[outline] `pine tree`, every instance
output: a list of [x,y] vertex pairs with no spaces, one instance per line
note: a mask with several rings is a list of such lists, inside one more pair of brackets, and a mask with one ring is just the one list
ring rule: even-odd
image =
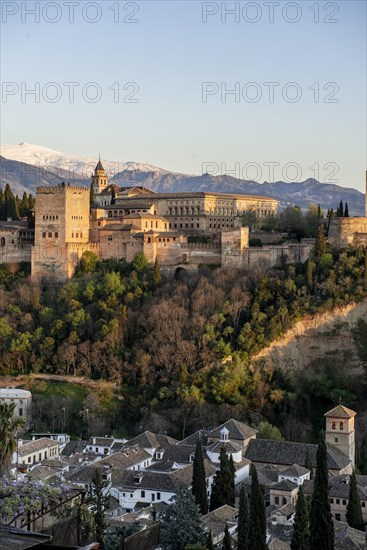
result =
[[161,276],[160,265],[158,259],[158,257],[156,257],[153,270],[153,281],[154,287],[158,287],[160,285],[161,281]]
[[230,550],[232,549],[231,540],[228,528],[228,527],[227,523],[225,528],[224,535],[222,550]]
[[258,479],[256,468],[253,464],[251,467],[251,492],[250,503],[249,526],[249,550],[267,550],[266,539],[266,524],[265,507],[263,495]]
[[350,476],[349,499],[346,511],[346,519],[349,526],[356,529],[363,531],[364,524],[362,514],[361,502],[359,496],[355,473],[354,469],[352,475]]
[[193,473],[192,492],[195,499],[196,504],[199,505],[200,510],[203,515],[207,514],[208,510],[208,503],[206,482],[206,478],[203,455],[199,438],[196,445],[195,456],[193,464]]
[[322,432],[317,451],[317,465],[310,511],[310,550],[334,550],[334,528],[331,514],[329,498],[328,476],[327,457],[327,449],[323,433]]
[[349,217],[349,214],[348,203],[345,204],[344,217]]
[[200,544],[204,544],[205,540],[205,536],[202,525],[200,511],[189,488],[183,485],[178,488],[172,504],[165,510],[161,517],[160,538],[160,543],[163,549],[168,548],[174,550],[180,550],[184,548],[188,545]]
[[310,469],[310,479],[313,479],[313,469],[312,462],[310,454],[308,447],[307,449],[305,463],[305,469],[306,467],[309,471]]
[[304,494],[302,486],[300,486],[298,491],[298,495],[295,513],[295,517],[293,525],[293,534],[291,542],[291,550],[310,550],[310,544],[309,521],[307,505]]
[[319,225],[316,236],[315,249],[315,254],[316,258],[320,258],[326,251],[326,242],[322,225]]
[[248,498],[243,485],[240,490],[239,506],[238,525],[238,535],[237,550],[249,550],[248,542],[249,524]]

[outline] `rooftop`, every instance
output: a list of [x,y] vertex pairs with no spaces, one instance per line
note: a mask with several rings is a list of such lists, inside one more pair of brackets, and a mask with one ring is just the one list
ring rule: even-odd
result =
[[352,418],[356,416],[356,412],[340,404],[339,405],[335,407],[323,415],[326,417],[333,418],[338,418],[347,419]]
[[56,446],[59,447],[59,443],[56,441],[49,438],[45,437],[38,439],[27,442],[24,442],[20,445],[18,445],[18,454],[20,457],[29,455],[30,454],[35,453],[44,449],[54,447]]
[[220,439],[222,429],[225,428],[228,430],[228,440],[239,440],[243,441],[253,436],[257,433],[257,430],[251,427],[246,424],[233,419],[229,419],[229,420],[219,426],[208,432],[208,437],[213,438]]
[[0,550],[25,550],[49,541],[52,539],[51,535],[47,535],[4,525],[0,523]]
[[[268,463],[283,465],[289,465],[298,464],[305,467],[307,452],[308,450],[313,467],[316,467],[317,461],[316,462],[317,444],[311,444],[283,441],[278,441],[262,439],[251,439],[245,453],[245,457],[253,462]],[[334,470],[340,470],[350,464],[350,459],[339,450],[328,444],[327,450],[328,458],[328,468]]]
[[13,398],[28,399],[28,398],[32,397],[32,395],[29,391],[17,388],[0,388],[0,399],[7,398]]

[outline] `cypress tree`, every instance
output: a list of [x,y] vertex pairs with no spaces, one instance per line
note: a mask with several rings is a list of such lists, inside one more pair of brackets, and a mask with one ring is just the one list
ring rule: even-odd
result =
[[299,487],[299,488],[294,521],[293,526],[293,534],[291,542],[291,550],[310,550],[310,544],[309,521],[307,505],[304,494],[302,486]]
[[5,220],[4,212],[5,200],[3,189],[0,186],[0,220]]
[[340,200],[339,209],[339,217],[343,217],[344,210],[343,206],[343,202],[344,201]]
[[221,447],[220,456],[220,467],[215,474],[212,487],[210,502],[210,511],[214,510],[219,507],[225,504],[232,506],[234,505],[234,478],[233,469],[235,468],[230,466],[230,461],[226,453],[225,447]]
[[305,468],[309,469],[310,471],[310,479],[313,479],[313,469],[312,462],[310,454],[309,449],[307,449],[305,463]]
[[349,499],[346,511],[346,519],[349,526],[356,529],[363,531],[364,524],[362,514],[361,502],[359,496],[355,473],[354,469],[352,475],[350,476]]
[[199,505],[200,510],[203,515],[207,514],[208,510],[208,504],[206,483],[206,479],[204,463],[202,448],[198,438],[196,446],[195,455],[193,466],[193,472],[192,493],[195,499],[196,504]]
[[10,199],[6,201],[5,205],[6,215],[6,219],[9,218],[12,220],[16,220],[20,218],[19,213],[18,205],[16,199],[13,195]]
[[309,259],[307,260],[306,269],[306,281],[308,289],[311,290],[313,287],[313,265],[311,260]]
[[228,490],[228,500],[227,504],[234,506],[235,502],[235,477],[236,471],[232,455],[229,456],[228,465],[229,469]]
[[214,550],[214,547],[212,537],[211,531],[209,531],[209,533],[207,535],[206,544],[207,550]]
[[228,528],[228,527],[227,523],[225,528],[224,535],[222,550],[230,550],[232,549],[231,540]]
[[22,218],[23,217],[28,217],[30,213],[28,195],[24,192],[20,203],[19,212]]
[[266,524],[265,507],[263,495],[259,482],[255,466],[251,465],[251,489],[250,506],[249,529],[249,537],[248,541],[250,550],[267,550],[266,537]]
[[32,194],[30,192],[28,196],[28,201],[30,210],[32,210],[35,206],[35,200]]
[[94,202],[95,198],[94,188],[93,183],[91,183],[90,188],[90,204],[91,206]]
[[319,225],[316,236],[315,249],[315,254],[316,258],[320,258],[326,251],[326,242],[324,234],[323,227]]
[[310,519],[310,550],[334,550],[334,528],[331,514],[329,496],[327,458],[327,448],[322,431],[317,451],[317,468],[314,483],[314,487],[311,504]]
[[161,276],[160,265],[157,257],[156,257],[153,270],[153,283],[155,287],[158,287],[160,285],[161,281]]
[[349,214],[348,203],[345,204],[344,217],[349,217]]
[[248,502],[248,498],[243,485],[240,490],[239,506],[238,525],[238,531],[237,550],[249,550],[248,541],[249,523]]

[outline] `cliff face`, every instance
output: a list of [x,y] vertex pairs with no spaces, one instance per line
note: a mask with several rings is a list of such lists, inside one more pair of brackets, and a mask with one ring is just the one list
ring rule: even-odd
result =
[[349,369],[361,371],[362,365],[353,336],[352,331],[359,320],[367,321],[367,299],[360,303],[337,308],[330,312],[321,313],[298,322],[280,339],[261,351],[258,355],[254,357],[253,362],[260,360],[265,361],[265,365],[271,366],[275,368],[298,369],[303,369],[313,361],[329,359],[329,360],[338,359],[339,365],[343,356]]

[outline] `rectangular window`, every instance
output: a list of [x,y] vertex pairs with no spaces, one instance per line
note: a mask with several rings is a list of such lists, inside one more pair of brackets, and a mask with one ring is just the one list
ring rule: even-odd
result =
[[346,501],[344,498],[342,502],[344,506],[346,505]]
[[155,495],[153,492],[151,496],[152,496],[152,502],[156,501],[155,500]]
[[141,498],[145,498],[145,492],[143,489],[141,492]]
[[29,455],[28,459],[28,463],[32,462],[31,461],[31,457]]
[[343,430],[343,422],[340,422],[340,430]]
[[366,502],[364,501],[361,502],[361,507],[364,508],[366,507]]
[[161,493],[159,492],[157,492],[157,500],[161,500]]
[[19,410],[19,416],[22,417],[23,415],[23,410],[21,407]]
[[46,238],[46,234],[44,231],[42,234],[43,239],[44,238]]
[[58,232],[55,232],[55,238],[58,238]]
[[52,238],[52,232],[49,232],[48,235],[49,238]]
[[336,504],[340,504],[340,499],[336,499]]

